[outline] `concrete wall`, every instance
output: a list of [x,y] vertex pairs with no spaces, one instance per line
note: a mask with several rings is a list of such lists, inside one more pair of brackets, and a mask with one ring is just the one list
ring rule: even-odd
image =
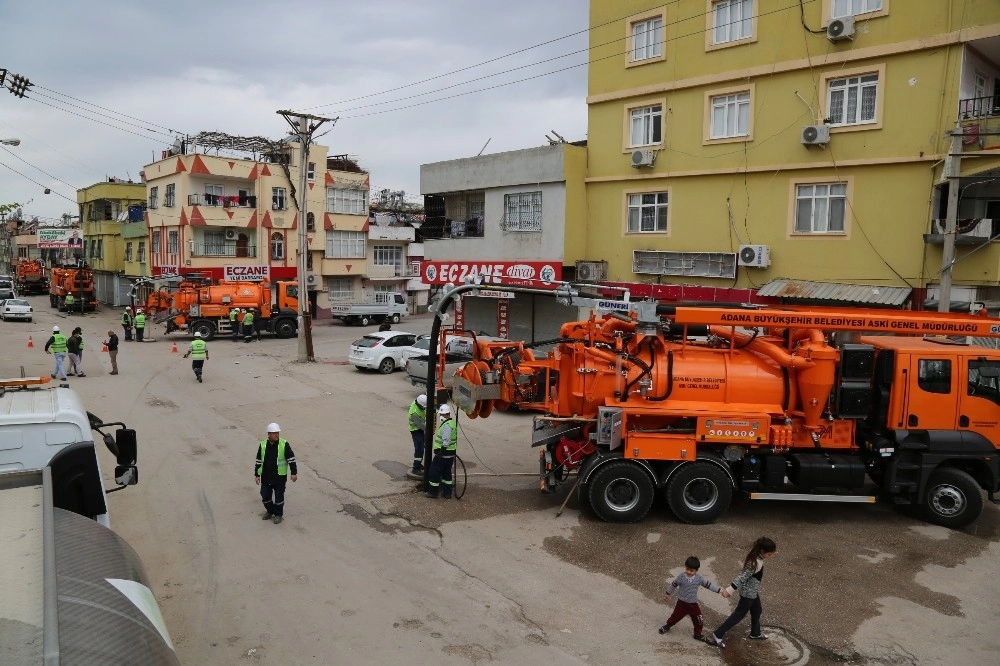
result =
[[420,172],[420,189],[422,194],[437,194],[551,182],[558,182],[564,180],[563,144],[558,144],[476,157],[459,159],[421,165]]

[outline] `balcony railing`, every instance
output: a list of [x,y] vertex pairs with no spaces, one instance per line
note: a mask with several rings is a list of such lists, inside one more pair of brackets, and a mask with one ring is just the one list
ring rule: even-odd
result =
[[470,238],[484,238],[484,218],[478,217],[467,220],[452,220],[442,217],[428,217],[420,228],[417,240],[453,239]]
[[203,194],[188,194],[188,205],[212,206],[230,208],[255,208],[257,204],[257,196],[251,196],[223,195]]
[[968,150],[994,150],[1000,147],[1000,95],[995,96],[971,98],[960,100],[959,109],[959,120],[961,127],[963,149]]
[[241,258],[245,257],[252,258],[257,257],[257,250],[256,246],[248,246],[244,247],[232,245],[193,243],[190,247],[192,257],[232,257]]
[[[971,219],[960,219],[956,221],[956,232],[955,241],[956,245],[982,245],[990,242],[995,239],[1000,239],[1000,219],[978,218]],[[931,223],[930,233],[924,235],[925,243],[936,245],[943,244],[945,235],[946,219],[934,219]]]
[[987,117],[1000,116],[1000,95],[995,96],[971,98],[960,100],[959,119],[964,120]]

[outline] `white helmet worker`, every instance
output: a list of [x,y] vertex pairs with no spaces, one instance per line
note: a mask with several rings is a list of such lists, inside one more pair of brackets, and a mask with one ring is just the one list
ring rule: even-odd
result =
[[195,338],[199,338],[203,337],[201,332],[195,332],[194,335]]
[[57,325],[55,326],[53,326],[52,330],[55,334],[56,333],[60,331],[60,327]]
[[449,404],[444,404],[439,407],[438,412],[439,415],[449,417],[453,415],[452,409]]
[[268,433],[279,433],[281,429],[278,423],[273,422],[268,425],[267,430]]
[[419,394],[416,399],[417,404],[422,408],[426,408],[427,398],[425,394]]

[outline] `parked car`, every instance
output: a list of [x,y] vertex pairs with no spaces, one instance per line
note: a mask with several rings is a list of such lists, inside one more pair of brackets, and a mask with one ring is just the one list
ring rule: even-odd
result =
[[0,283],[0,301],[4,301],[8,299],[18,298],[13,288],[13,284],[8,282],[9,283]]
[[[402,353],[403,365],[410,358],[417,356],[427,355],[430,347],[430,334],[420,334],[416,336],[416,340],[413,345],[404,348]],[[452,334],[446,334],[447,352],[462,352],[471,353],[471,338]]]
[[397,368],[403,367],[403,350],[416,342],[416,335],[407,332],[390,330],[382,332],[372,332],[355,341],[350,348],[349,361],[358,369],[375,369],[384,374],[390,374]]
[[[473,358],[473,337],[458,335],[448,335],[446,339],[445,359],[446,363],[442,377],[444,385],[448,389],[452,388],[454,373]],[[428,361],[429,339],[421,354],[413,355],[406,359],[405,366],[407,378],[414,386],[425,387],[428,367]],[[504,338],[483,335],[479,335],[476,339],[492,341],[504,341]]]
[[33,309],[31,305],[27,300],[15,298],[7,298],[0,306],[0,319],[6,321],[9,319],[16,319],[25,320],[29,322],[33,322]]

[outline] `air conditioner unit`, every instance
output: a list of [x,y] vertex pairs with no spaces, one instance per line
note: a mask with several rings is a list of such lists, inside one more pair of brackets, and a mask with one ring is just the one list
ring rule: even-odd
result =
[[803,127],[801,133],[801,143],[806,146],[815,145],[826,145],[830,139],[830,128],[826,125],[813,125]]
[[318,289],[322,287],[323,283],[322,275],[314,273],[308,273],[306,279],[307,286],[314,289]]
[[739,266],[759,268],[765,268],[769,267],[771,263],[770,256],[770,247],[766,245],[740,245],[737,262]]
[[651,149],[633,150],[631,157],[631,164],[633,168],[653,166],[655,159],[655,151]]
[[607,261],[578,261],[576,264],[576,279],[580,281],[597,282],[607,279]]
[[853,16],[847,16],[831,20],[827,27],[827,38],[832,42],[848,40],[852,40],[855,33],[855,20]]
[[225,229],[225,240],[236,240],[237,236],[237,231],[234,229]]

